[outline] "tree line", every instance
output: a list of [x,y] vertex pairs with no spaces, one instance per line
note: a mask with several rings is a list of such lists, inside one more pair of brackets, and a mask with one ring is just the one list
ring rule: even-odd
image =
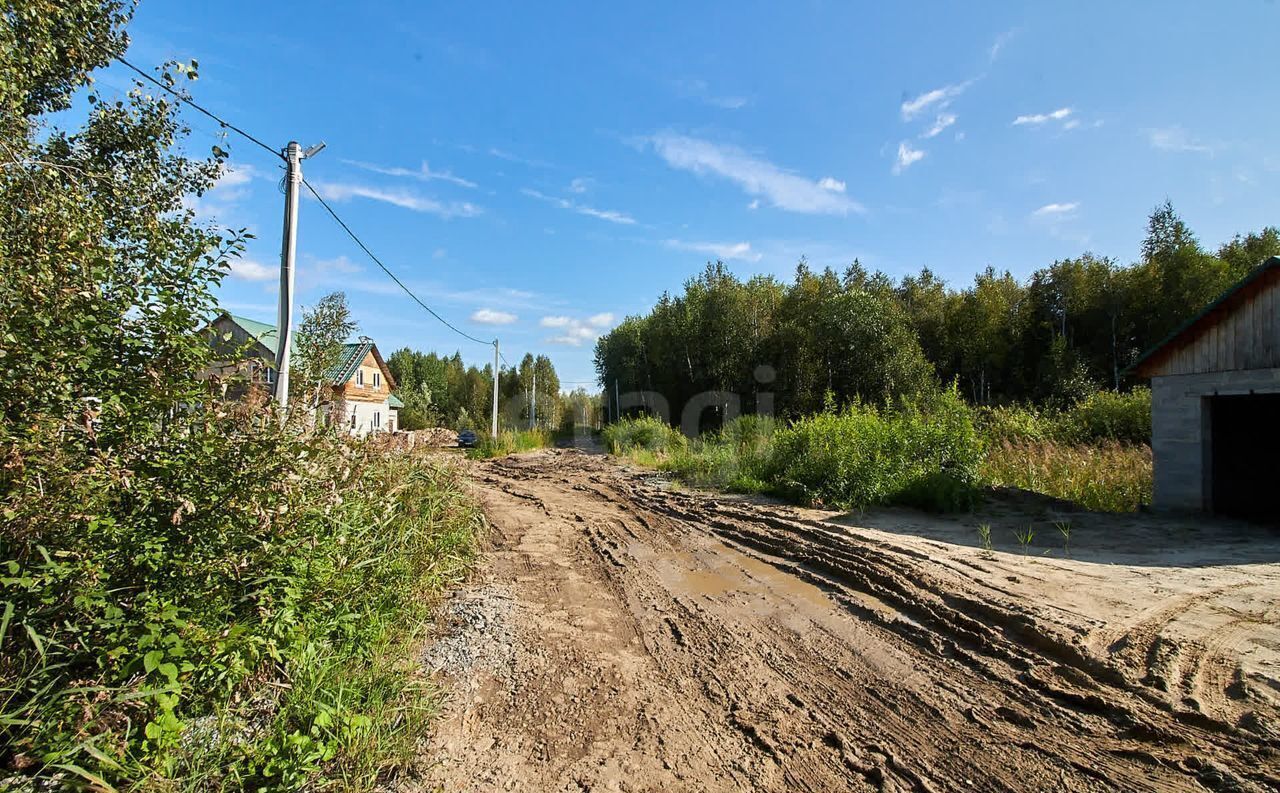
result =
[[[405,404],[399,415],[400,426],[407,430],[444,426],[459,430],[466,429],[482,430],[489,427],[492,404],[492,364],[481,367],[465,364],[459,351],[449,355],[418,351],[405,347],[394,352],[386,361],[397,384],[396,394]],[[560,379],[549,356],[526,353],[517,365],[501,367],[499,383],[499,416],[502,429],[523,429],[531,427],[530,417],[536,406],[535,427],[556,431],[568,425],[599,423],[599,398],[580,389],[562,395]]]
[[1273,226],[1234,238],[1212,251],[1205,249],[1167,200],[1150,214],[1139,261],[1126,265],[1091,253],[1056,261],[1021,282],[1008,271],[985,268],[968,287],[953,289],[928,268],[896,281],[882,272],[870,273],[856,260],[839,274],[829,267],[817,272],[801,259],[790,284],[765,274],[741,280],[719,261],[685,283],[682,295],[663,294],[649,314],[632,316],[596,342],[595,369],[606,389],[660,394],[670,405],[673,421],[692,396],[714,390],[739,394],[742,412],[751,412],[767,393],[777,414],[795,417],[861,400],[875,403],[913,397],[953,381],[972,404],[1034,403],[1068,407],[1098,389],[1125,390],[1136,383],[1125,370],[1149,349],[1265,259],[1280,254],[1280,230]]

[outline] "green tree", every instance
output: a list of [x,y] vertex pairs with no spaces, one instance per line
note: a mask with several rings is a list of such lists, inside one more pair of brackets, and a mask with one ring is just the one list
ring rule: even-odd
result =
[[295,337],[296,343],[293,350],[292,375],[299,387],[290,395],[308,407],[314,409],[329,401],[331,394],[330,372],[341,363],[345,344],[358,328],[352,317],[343,292],[335,292],[324,296],[311,309],[304,309]]

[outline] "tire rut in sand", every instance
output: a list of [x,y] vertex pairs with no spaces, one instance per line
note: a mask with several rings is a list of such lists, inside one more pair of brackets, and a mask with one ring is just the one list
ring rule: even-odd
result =
[[[806,517],[785,507],[672,491],[597,456],[559,450],[478,464],[476,480],[500,543],[484,575],[513,587],[520,637],[511,691],[483,702],[456,702],[435,746],[452,757],[427,778],[450,789],[487,789],[480,779],[499,780],[527,790],[900,790],[1019,789],[1114,790],[1266,789],[1276,783],[1276,749],[1258,735],[1206,716],[1189,719],[1170,699],[996,590],[943,575],[925,551]],[[611,685],[574,689],[576,708],[555,708],[567,681],[584,677],[584,669]]]

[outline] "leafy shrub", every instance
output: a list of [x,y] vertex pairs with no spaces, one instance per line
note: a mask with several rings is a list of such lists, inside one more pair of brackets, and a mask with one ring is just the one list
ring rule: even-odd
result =
[[1096,391],[1061,415],[1056,436],[1058,440],[1082,443],[1104,441],[1112,441],[1130,444],[1149,444],[1151,440],[1151,392],[1149,388],[1136,388],[1128,392]]
[[497,437],[487,434],[481,437],[469,456],[482,459],[503,456],[510,454],[549,447],[554,442],[549,431],[541,429],[514,431],[500,431]]
[[1128,392],[1096,391],[1065,410],[1046,409],[1019,405],[979,408],[977,412],[979,426],[984,437],[994,443],[1092,443],[1110,441],[1132,444],[1149,444],[1151,439],[1151,391],[1146,388],[1136,388]]
[[[335,762],[367,782],[387,758],[365,751],[368,732],[382,733],[383,748],[412,737],[414,722],[403,715],[413,678],[394,667],[424,616],[424,596],[461,574],[470,558],[481,513],[463,494],[458,473],[428,460],[277,422],[271,412],[248,405],[219,410],[142,448],[120,449],[91,468],[46,480],[59,488],[54,503],[19,485],[4,501],[13,520],[0,540],[0,600],[7,616],[0,707],[10,766],[69,766],[111,780],[210,774],[266,787],[294,788]],[[217,768],[203,765],[222,752]]]
[[1150,503],[1152,492],[1152,458],[1150,448],[1144,445],[1125,444],[1109,441],[1094,445],[1066,444],[1053,442],[1031,443],[1001,443],[990,447],[982,465],[982,478],[991,484],[1016,487],[1071,501],[1087,509],[1116,512],[1135,511],[1140,505]]
[[824,413],[805,418],[775,433],[768,477],[778,491],[794,499],[848,509],[895,502],[936,509],[960,509],[972,501],[982,449],[970,411],[953,388],[921,400],[918,405],[903,405],[893,409],[879,409],[857,404],[839,413]]
[[1033,406],[1009,405],[1007,406],[983,406],[975,409],[977,426],[985,440],[994,443],[1044,442],[1053,439],[1057,430],[1056,414]]
[[644,450],[657,453],[663,453],[685,448],[687,439],[679,431],[660,419],[649,416],[634,418],[627,418],[606,427],[601,434],[606,447],[612,454],[623,454],[635,450]]

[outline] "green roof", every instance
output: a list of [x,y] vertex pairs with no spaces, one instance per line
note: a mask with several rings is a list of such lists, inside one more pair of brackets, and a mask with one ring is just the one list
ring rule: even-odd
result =
[[326,372],[326,378],[336,384],[346,383],[352,377],[362,361],[373,346],[372,341],[363,341],[344,344],[342,354],[338,362]]
[[1126,368],[1125,373],[1136,372],[1142,365],[1153,358],[1172,342],[1191,331],[1217,309],[1221,307],[1240,291],[1256,281],[1272,269],[1280,267],[1280,257],[1274,256],[1262,262],[1245,276],[1226,290],[1217,298],[1183,323],[1159,342],[1145,352],[1132,364]]
[[270,324],[223,312],[252,336],[273,350],[278,342],[277,333],[275,325]]
[[404,403],[394,394],[390,394],[387,400],[389,407],[399,409],[404,407]]

